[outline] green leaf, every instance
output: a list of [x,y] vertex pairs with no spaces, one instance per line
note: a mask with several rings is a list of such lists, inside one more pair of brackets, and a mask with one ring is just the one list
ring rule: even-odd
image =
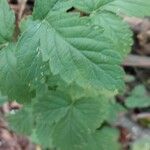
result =
[[150,7],[150,1],[148,0],[115,0],[111,2],[104,6],[103,6],[102,10],[103,9],[114,12],[115,13],[121,15],[126,15],[140,17],[149,16],[150,12],[149,5]]
[[108,38],[112,44],[112,45],[114,48],[116,50],[124,57],[129,53],[131,49],[131,45],[133,44],[132,35],[132,33],[128,26],[126,22],[125,22],[119,17],[112,13],[106,12],[101,12],[91,16],[92,23],[95,25],[103,27],[104,31],[104,37]]
[[32,143],[39,144],[41,144],[37,137],[36,130],[34,129],[33,128],[32,133],[29,138],[30,139]]
[[21,33],[25,32],[27,29],[28,28],[31,26],[32,26],[33,21],[33,17],[32,16],[28,16],[28,17],[23,18],[20,23],[19,26]]
[[115,0],[73,0],[73,5],[80,10],[86,13],[90,13],[89,14],[96,11],[97,10],[98,10],[105,5],[110,3],[111,2]]
[[140,85],[136,87],[135,88],[131,93],[131,96],[128,97],[126,101],[126,106],[130,108],[134,108],[139,107],[139,108],[148,107],[150,106],[150,99],[148,93],[146,91],[145,87],[142,85]]
[[[29,37],[23,36],[21,36],[17,45],[17,53],[16,51],[17,63],[18,70],[20,73],[20,75],[25,82],[31,85],[33,84],[35,85],[41,82],[45,79],[45,73],[49,68],[48,63],[44,63],[42,60],[42,56],[39,45],[40,44],[39,37],[36,33],[38,29],[37,22],[32,22],[34,21],[29,20],[28,27],[29,25],[32,29],[31,33],[29,33],[27,29],[25,30],[24,34],[27,34],[28,36]],[[32,36],[33,33],[35,35],[33,39]],[[40,33],[38,34],[43,34],[41,33]],[[32,40],[30,39],[32,38]]]
[[83,1],[78,0],[74,0],[74,6],[82,11],[89,13],[95,13],[95,11],[98,12],[105,10],[113,12],[116,14],[121,15],[126,15],[142,17],[145,16],[149,16],[150,12],[149,5],[150,5],[150,1],[148,0],[81,0]]
[[18,111],[14,114],[10,114],[7,118],[9,122],[9,127],[14,131],[18,133],[24,134],[26,135],[30,135],[32,132],[34,120],[32,114],[32,108],[28,107],[26,107]]
[[53,92],[49,94],[48,93],[44,95],[37,98],[37,101],[34,107],[34,112],[38,117],[42,117],[46,122],[51,122],[52,125],[56,120],[56,123],[58,119],[59,120],[64,116],[67,111],[67,106],[69,106],[70,102],[70,101],[66,96],[62,94],[57,92],[57,93],[54,92],[53,94]]
[[45,146],[46,147],[52,147],[52,140],[51,135],[54,127],[54,123],[56,122],[66,114],[69,104],[70,103],[68,99],[65,98],[65,96],[55,93],[57,94],[50,94],[49,97],[47,92],[45,96],[40,96],[36,102],[34,106],[34,116],[36,116],[36,133],[37,137],[41,144]]
[[135,76],[134,75],[126,74],[125,77],[125,79],[124,79],[126,83],[130,83],[135,81]]
[[7,96],[3,96],[0,91],[0,106],[4,104],[6,102],[7,102],[8,99]]
[[49,12],[50,11],[65,11],[70,8],[72,7],[72,2],[69,0],[46,0],[40,1],[42,0],[36,0],[35,2],[35,6],[33,12],[33,18],[36,19],[44,19],[47,15]]
[[109,44],[108,45],[109,47],[113,47],[113,49],[119,52],[122,57],[124,57],[129,53],[131,49],[131,45],[133,44],[132,35],[132,33],[128,26],[126,22],[123,21],[120,17],[113,13],[112,12],[103,10],[103,8],[105,5],[109,5],[113,0],[97,0],[93,1],[87,0],[81,1],[75,0],[74,2],[76,7],[84,11],[87,10],[86,12],[90,13],[90,17],[92,24],[96,26],[100,26],[104,29],[104,33],[103,34],[105,38],[110,40]]
[[110,43],[112,43],[112,46],[108,45],[109,47],[113,47],[113,49],[119,52],[123,58],[129,53],[131,49],[131,45],[133,44],[132,36],[132,32],[130,30],[128,25],[123,20],[120,16],[126,15],[137,16],[142,16],[149,15],[150,11],[149,7],[150,3],[149,0],[142,0],[144,1],[138,0],[84,0],[80,1],[78,0],[74,0],[73,3],[76,8],[82,11],[90,14],[91,22],[95,25],[100,26],[104,28],[104,37],[105,37],[110,40]]
[[55,8],[55,6],[59,0],[43,0],[45,1],[41,0],[43,1],[39,0],[36,0],[35,3],[34,9],[33,12],[33,17],[36,19],[44,19],[49,12],[49,11],[53,9],[54,6]]
[[[49,123],[48,121],[42,120],[42,123],[41,120],[40,120],[38,121],[37,122],[35,131],[36,137],[36,141],[37,141],[36,143],[41,145],[46,148],[52,148],[54,147],[52,141],[52,137],[51,137],[53,129],[54,129],[54,124]],[[40,118],[38,119],[44,119],[42,118],[38,117]]]
[[10,44],[9,46],[0,51],[0,85],[0,89],[3,95],[8,95],[8,97],[12,100],[16,99],[18,101],[22,102],[29,101],[31,97],[29,89],[29,85],[24,82],[20,76],[17,67],[17,62],[15,54],[15,46],[14,44]]
[[9,7],[7,0],[0,0],[0,44],[3,44],[11,40],[12,38],[15,26],[15,17],[14,13]]
[[150,146],[150,141],[149,137],[145,137],[140,139],[139,139],[135,141],[131,147],[132,147],[132,150],[142,150],[140,149],[145,150],[149,150]]
[[96,150],[120,150],[121,148],[121,147],[118,141],[119,137],[118,131],[115,129],[113,129],[111,128],[106,127],[102,129],[97,131],[92,135],[89,138],[88,144],[87,144],[83,150],[93,150],[91,149]]
[[98,98],[95,98],[85,97],[75,100],[71,99],[71,97],[63,92],[64,93],[58,92],[51,92],[48,96],[48,94],[42,97],[39,97],[34,107],[34,113],[37,119],[36,120],[38,124],[37,129],[37,134],[38,138],[43,138],[43,133],[45,133],[45,138],[41,141],[47,141],[48,143],[50,139],[51,139],[57,147],[61,147],[61,149],[66,150],[75,149],[79,146],[85,143],[86,141],[85,142],[86,135],[90,134],[91,132],[95,131],[96,128],[100,127],[100,126],[106,117],[107,113],[106,108],[107,110],[107,101],[105,101],[102,97]]
[[[94,26],[89,25],[89,21],[86,17],[82,18],[77,14],[72,14],[52,12],[41,22],[37,21],[33,22],[33,26],[32,26],[23,34],[18,43],[18,47],[17,47],[20,59],[20,63],[22,61],[24,65],[23,68],[32,60],[36,59],[36,51],[38,51],[39,57],[41,53],[44,61],[49,61],[50,68],[53,75],[60,75],[62,79],[68,83],[76,82],[80,86],[85,88],[89,87],[93,87],[96,89],[104,89],[115,90],[123,87],[123,71],[119,65],[121,62],[121,57],[117,53],[112,50],[108,49],[108,42],[105,38],[101,37],[102,30]],[[37,60],[38,64],[41,63]],[[30,61],[27,60],[30,59]]]
[[60,0],[62,1],[59,0],[53,9],[55,11],[66,11],[73,7],[72,0]]
[[118,119],[119,119],[119,115],[122,113],[126,112],[126,110],[122,105],[118,103],[114,100],[111,100],[109,103],[108,114],[107,121],[111,124],[115,124]]

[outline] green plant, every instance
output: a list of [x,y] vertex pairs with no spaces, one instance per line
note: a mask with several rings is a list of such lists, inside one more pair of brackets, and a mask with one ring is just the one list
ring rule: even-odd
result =
[[149,150],[150,149],[150,145],[149,142],[150,144],[149,138],[145,137],[146,138],[137,139],[139,140],[135,141],[132,147],[132,150],[142,150],[140,149],[145,150]]
[[[101,129],[102,124],[108,118],[110,99],[124,88],[124,74],[123,70],[120,66],[124,58],[128,53],[132,44],[132,34],[126,22],[123,21],[123,15],[136,16],[144,16],[150,14],[150,0],[36,0],[33,15],[21,21],[20,26],[21,31],[18,37],[14,37],[15,21],[14,13],[10,10],[6,0],[0,0],[0,83],[0,89],[3,95],[8,96],[10,100],[15,100],[24,105],[23,109],[19,110],[15,115],[10,115],[8,118],[11,128],[16,131],[30,136],[34,141],[46,147],[52,148],[55,147],[61,150],[107,150],[112,149],[116,150],[120,147],[117,141],[118,135],[116,130],[105,127]],[[73,7],[76,8],[75,11],[66,11]],[[83,17],[80,12],[84,13]]]
[[145,108],[150,106],[150,99],[148,93],[143,85],[139,85],[135,87],[131,93],[131,95],[127,98],[126,102],[126,106],[129,108]]

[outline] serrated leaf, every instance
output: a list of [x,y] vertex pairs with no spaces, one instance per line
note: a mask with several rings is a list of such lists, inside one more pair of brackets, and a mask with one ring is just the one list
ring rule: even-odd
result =
[[[133,42],[132,37],[132,33],[127,24],[127,23],[122,20],[122,18],[121,18],[115,14],[108,11],[102,11],[104,6],[107,5],[113,1],[114,0],[106,0],[102,1],[98,0],[94,1],[87,0],[81,1],[75,0],[74,2],[76,7],[84,11],[87,10],[87,12],[91,13],[91,16],[90,14],[91,21],[94,25],[103,27],[104,31],[104,33],[103,33],[105,38],[109,39],[112,44],[112,47],[121,54],[122,57],[124,57],[128,54],[131,49],[131,46]],[[110,48],[110,44],[108,45]],[[89,6],[89,11],[88,9]],[[91,8],[92,7],[94,8]]]
[[32,109],[30,107],[26,107],[18,111],[14,114],[10,114],[7,118],[7,119],[9,122],[9,127],[14,131],[18,133],[20,133],[26,135],[30,135],[32,132],[33,127],[34,119],[32,115]]
[[[63,150],[68,150],[72,149],[73,150],[77,150],[81,148],[85,145],[87,141],[87,137],[90,132],[91,134],[91,129],[94,129],[99,126],[97,125],[103,122],[99,121],[106,115],[100,113],[100,109],[105,109],[101,107],[100,106],[96,101],[92,100],[91,101],[87,99],[85,100],[80,100],[82,101],[77,103],[76,109],[73,109],[57,124],[53,133],[54,144],[56,145]],[[98,111],[99,108],[99,113],[95,111]],[[97,124],[96,122],[98,121],[99,123]],[[97,118],[102,118],[100,119]]]
[[0,44],[3,44],[11,40],[12,38],[15,26],[15,17],[14,13],[9,7],[7,0],[0,0]]
[[82,87],[93,87],[96,89],[103,89],[115,90],[123,87],[123,71],[119,65],[121,61],[121,57],[117,53],[110,49],[106,48],[108,43],[101,36],[102,30],[90,26],[88,18],[80,18],[78,14],[72,14],[52,12],[46,18],[46,19],[41,22],[33,22],[34,26],[33,26],[24,33],[18,43],[18,47],[17,47],[19,55],[21,61],[25,60],[24,65],[29,62],[25,62],[28,58],[25,56],[30,56],[30,58],[32,53],[32,58],[36,58],[35,51],[36,50],[41,53],[44,61],[49,61],[50,69],[54,75],[60,75],[62,79],[68,83],[75,82]]
[[28,84],[25,83],[20,76],[17,67],[17,62],[14,49],[15,49],[15,45],[14,44],[10,44],[9,46],[0,51],[0,89],[2,93],[2,94],[7,95],[12,100],[16,99],[18,101],[22,102],[29,101],[31,95],[28,93],[30,93]]
[[119,17],[112,13],[107,12],[103,11],[105,12],[98,13],[92,16],[91,15],[91,20],[93,24],[99,26],[103,27],[104,31],[104,36],[109,39],[112,44],[112,45],[114,48],[116,50],[124,57],[130,52],[132,43],[133,43],[132,37],[132,33],[128,26],[126,22],[125,22]]
[[140,17],[149,16],[150,12],[149,5],[150,7],[150,1],[148,0],[115,0],[111,2],[106,5],[101,9],[103,9],[114,12],[115,13],[119,15],[126,15]]
[[[101,125],[105,118],[106,118],[107,110],[106,112],[107,105],[107,101],[105,101],[102,97],[98,98],[84,98],[84,97],[77,100],[71,100],[71,97],[63,93],[59,92],[53,93],[53,92],[48,96],[46,96],[40,97],[34,107],[35,116],[37,117],[38,126],[37,130],[39,139],[41,136],[38,130],[40,127],[40,133],[42,128],[43,132],[43,133],[47,133],[46,135],[46,139],[43,140],[47,141],[52,138],[53,143],[58,147],[60,147],[65,150],[75,149],[86,142],[85,137],[86,139],[86,135],[92,132]],[[48,125],[47,127],[44,125]]]
[[72,0],[60,0],[62,1],[58,1],[57,5],[54,5],[56,6],[52,9],[55,11],[66,11],[73,7]]
[[[149,7],[150,3],[148,0],[142,0],[144,1],[138,0],[84,0],[80,1],[78,0],[74,0],[73,3],[76,8],[82,11],[90,14],[90,16],[92,23],[102,27],[104,28],[104,36],[109,39],[112,44],[112,47],[117,51],[124,57],[128,54],[131,49],[131,45],[133,44],[132,37],[132,33],[129,29],[129,26],[119,17],[125,15],[138,16],[142,16],[149,15],[150,13]],[[109,47],[111,47],[110,44]]]
[[43,1],[39,0],[36,0],[35,3],[34,9],[33,12],[33,17],[36,19],[44,19],[49,12],[49,11],[53,9],[54,6],[55,8],[55,6],[59,0],[43,0],[45,1],[41,0]]
[[90,13],[89,14],[96,11],[97,10],[98,10],[105,5],[115,0],[73,0],[73,5],[80,10],[86,13]]
[[91,138],[90,136],[89,139],[88,143],[83,150],[120,150],[121,148],[121,147],[118,141],[119,135],[117,130],[115,129],[113,129],[111,128],[106,127],[102,129],[97,131],[92,135],[91,134]]
[[78,0],[74,0],[74,2],[73,2],[75,7],[80,9],[82,11],[89,13],[94,13],[95,11],[97,12],[105,10],[113,12],[119,15],[128,15],[141,17],[142,16],[149,16],[150,12],[149,5],[150,5],[150,1],[148,0],[81,0],[83,1]]
[[33,18],[36,19],[44,19],[47,15],[49,12],[50,11],[65,11],[70,8],[72,7],[72,2],[69,0],[46,0],[40,1],[42,0],[36,0],[35,3],[35,4],[33,12]]
[[49,95],[47,94],[39,97],[37,102],[36,103],[34,107],[34,112],[37,116],[41,117],[47,122],[51,122],[53,125],[53,122],[60,120],[60,118],[62,118],[66,113],[67,112],[70,101],[66,96],[60,93],[57,93],[53,92],[55,93],[50,93]]
[[139,108],[148,107],[150,106],[150,97],[146,91],[145,87],[142,85],[140,85],[136,87],[135,88],[131,93],[131,97],[130,95],[125,102],[126,102],[126,106],[130,108],[134,108],[139,107]]
[[[27,31],[26,31],[23,33],[28,35],[27,39],[25,36],[21,36],[19,41],[17,45],[17,51],[16,55],[17,59],[17,63],[18,71],[20,72],[21,76],[26,83],[31,84],[36,84],[42,82],[44,79],[45,70],[46,72],[49,68],[48,67],[48,64],[43,62],[42,59],[42,57],[39,45],[40,43],[39,39],[39,35],[37,34],[36,33],[38,29],[37,22],[34,22],[30,20],[29,21],[28,27],[29,25],[32,29],[32,32],[30,33]],[[35,36],[33,39],[32,36],[32,34],[35,34]],[[40,34],[42,34],[41,32]],[[31,37],[32,39],[31,41]]]
[[56,122],[66,114],[68,108],[66,107],[69,106],[69,100],[68,100],[62,95],[55,93],[57,94],[50,95],[46,94],[46,95],[38,98],[38,102],[35,103],[34,108],[34,113],[36,117],[36,133],[37,137],[42,145],[46,146],[47,147],[52,147],[52,140],[51,135],[54,127],[54,123]]

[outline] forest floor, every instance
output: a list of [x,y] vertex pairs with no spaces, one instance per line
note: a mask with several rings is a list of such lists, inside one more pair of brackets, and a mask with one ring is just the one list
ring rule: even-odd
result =
[[[150,96],[150,39],[150,18],[141,19],[139,18],[133,18],[125,17],[124,19],[128,22],[133,32],[134,43],[132,47],[132,51],[126,59],[122,65],[126,73],[126,79],[125,77],[126,86],[126,90],[121,94],[116,97],[116,101],[119,103],[124,103],[129,95],[131,95],[131,91],[140,85],[146,89],[145,96]],[[124,150],[128,150],[131,143],[135,143],[136,141],[144,139],[148,137],[150,140],[150,106],[144,108],[137,107],[139,108],[131,108],[125,113],[121,114],[116,125],[120,130],[120,137],[119,141],[120,141]],[[0,150],[40,150],[40,147],[33,144],[25,137],[21,135],[18,135],[9,130],[6,123],[3,118],[3,114],[4,115],[14,109],[20,108],[20,105],[14,102],[10,103],[5,103],[0,109]],[[10,6],[15,11],[17,20],[15,24],[18,24],[19,20],[27,15],[31,14],[33,8],[34,0],[30,0],[21,2],[20,0],[9,0]],[[143,150],[149,150],[148,148]],[[147,142],[150,143],[150,141]]]

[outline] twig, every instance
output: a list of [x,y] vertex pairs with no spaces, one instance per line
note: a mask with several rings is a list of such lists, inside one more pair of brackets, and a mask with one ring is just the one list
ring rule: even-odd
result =
[[133,115],[132,118],[136,121],[138,121],[140,119],[150,119],[150,113],[139,113],[141,114]]
[[125,66],[139,67],[144,68],[150,68],[150,57],[144,56],[133,55],[129,55],[125,60],[123,64]]
[[18,15],[18,19],[21,20],[23,13],[26,7],[27,0],[18,0],[18,2],[20,6],[19,14]]

